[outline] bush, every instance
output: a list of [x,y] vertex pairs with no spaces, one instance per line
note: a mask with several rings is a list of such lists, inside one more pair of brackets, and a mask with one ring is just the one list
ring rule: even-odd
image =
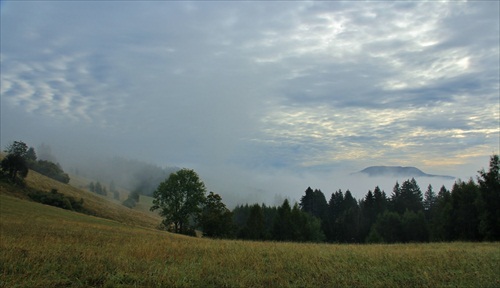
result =
[[36,202],[61,208],[74,211],[83,211],[83,198],[77,201],[74,197],[68,196],[58,192],[57,189],[53,189],[48,193],[40,191],[32,191],[27,194],[32,200]]

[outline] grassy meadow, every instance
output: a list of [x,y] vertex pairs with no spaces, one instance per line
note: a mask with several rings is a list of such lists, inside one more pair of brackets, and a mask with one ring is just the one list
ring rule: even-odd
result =
[[23,200],[1,193],[0,198],[0,287],[277,287],[500,287],[500,243],[457,243],[382,245],[345,245],[231,241],[187,237],[140,226],[135,222],[128,224],[78,213]]

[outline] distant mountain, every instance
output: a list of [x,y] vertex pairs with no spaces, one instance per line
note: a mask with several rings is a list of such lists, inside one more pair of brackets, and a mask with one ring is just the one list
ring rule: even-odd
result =
[[449,179],[456,179],[452,176],[442,175],[436,175],[428,174],[415,167],[389,166],[370,166],[358,172],[359,173],[364,174],[371,177],[384,176],[407,177],[435,177]]

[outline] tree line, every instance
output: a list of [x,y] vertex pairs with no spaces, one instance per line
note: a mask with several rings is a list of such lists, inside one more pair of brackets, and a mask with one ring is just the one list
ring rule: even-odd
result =
[[176,233],[193,234],[195,229],[200,229],[204,235],[211,237],[246,239],[254,240],[332,242],[341,243],[394,243],[440,241],[500,241],[500,164],[498,154],[490,157],[489,171],[480,170],[476,183],[472,178],[467,181],[456,181],[451,190],[443,186],[436,192],[430,184],[423,193],[414,178],[395,184],[392,193],[388,195],[377,186],[373,191],[368,191],[364,198],[357,201],[349,190],[344,192],[340,190],[333,192],[328,201],[321,190],[308,187],[298,203],[291,205],[286,199],[281,206],[268,206],[264,204],[240,205],[231,211],[225,206],[220,195],[211,192],[206,196],[206,187],[193,170],[182,169],[171,175],[155,190],[152,211],[159,210],[164,219],[162,227]]
[[22,184],[25,177],[27,176],[30,169],[48,177],[63,183],[69,183],[70,179],[69,175],[64,172],[60,164],[45,159],[38,159],[37,155],[34,148],[29,146],[25,143],[21,141],[15,141],[7,147],[4,151],[7,154],[0,163],[1,177],[12,182]]
[[[489,170],[480,170],[476,180],[456,181],[451,190],[443,186],[436,192],[430,184],[423,193],[415,179],[408,179],[400,184],[396,182],[389,196],[377,186],[360,200],[355,199],[350,191],[334,191],[327,200],[322,190],[308,187],[298,203],[291,204],[287,199],[279,206],[266,206],[265,204],[239,205],[231,211],[224,204],[220,195],[213,192],[207,194],[205,185],[193,170],[181,169],[172,173],[154,189],[152,211],[158,211],[163,218],[162,227],[173,232],[192,235],[199,229],[207,237],[283,241],[353,243],[379,243],[445,241],[500,241],[500,163],[498,154],[490,157]],[[5,151],[6,155],[0,163],[0,179],[22,184],[30,169],[65,183],[69,183],[69,177],[58,164],[47,160],[38,159],[34,147],[28,147],[23,141],[14,141]],[[124,206],[133,207],[139,200],[140,190],[136,190],[123,202]],[[96,193],[106,195],[108,191],[104,185],[92,182],[89,186],[90,190]],[[109,187],[115,198],[119,200],[119,195],[112,182]]]

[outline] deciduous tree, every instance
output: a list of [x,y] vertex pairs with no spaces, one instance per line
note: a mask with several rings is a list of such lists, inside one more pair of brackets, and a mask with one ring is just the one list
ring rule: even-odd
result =
[[21,156],[16,154],[9,154],[1,161],[0,166],[1,169],[8,179],[14,182],[22,182],[24,178],[28,175],[28,166],[25,159]]
[[154,192],[154,196],[153,205],[150,210],[153,211],[159,210],[160,214],[164,219],[163,223],[168,227],[172,225],[175,233],[187,233],[194,228],[190,224],[190,220],[198,219],[198,215],[201,211],[202,205],[204,203],[206,190],[205,186],[195,171],[187,169],[182,169],[171,174],[166,180],[160,183],[158,187]]
[[212,237],[222,238],[231,236],[233,228],[232,218],[232,214],[230,211],[222,201],[221,195],[210,192],[207,196],[200,215],[199,224],[205,236]]
[[27,144],[21,141],[15,141],[7,147],[4,151],[5,152],[8,154],[12,155],[16,155],[20,156],[25,159],[26,159],[27,154],[29,149]]

